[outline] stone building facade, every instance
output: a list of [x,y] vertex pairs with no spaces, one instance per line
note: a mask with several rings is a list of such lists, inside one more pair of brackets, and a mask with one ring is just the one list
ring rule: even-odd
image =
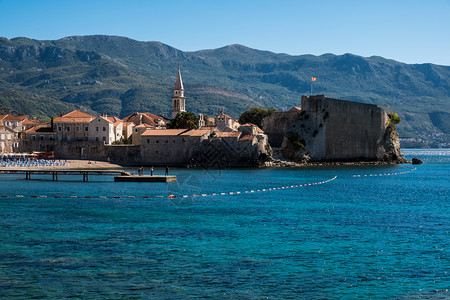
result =
[[194,153],[198,148],[201,142],[209,137],[211,131],[201,129],[197,130],[177,129],[167,129],[163,130],[147,130],[141,134],[141,147],[142,163],[147,165],[164,166],[162,165],[179,166],[188,165]]
[[14,130],[6,126],[0,126],[0,147],[1,153],[10,153],[15,152],[17,148],[18,150],[17,134]]

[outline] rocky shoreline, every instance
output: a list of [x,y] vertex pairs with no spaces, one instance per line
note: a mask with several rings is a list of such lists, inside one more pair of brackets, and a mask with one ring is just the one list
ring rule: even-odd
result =
[[395,161],[371,161],[349,162],[302,162],[302,163],[285,160],[274,159],[276,160],[265,162],[261,167],[305,167],[328,166],[369,166],[382,165],[386,165],[407,164],[412,162],[407,160]]

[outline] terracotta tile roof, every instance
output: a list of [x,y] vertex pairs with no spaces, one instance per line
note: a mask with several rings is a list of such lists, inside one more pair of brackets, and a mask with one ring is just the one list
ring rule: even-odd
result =
[[250,134],[246,134],[248,135],[245,135],[239,138],[240,141],[249,141],[254,140],[252,139],[256,136]]
[[96,118],[94,117],[90,118],[86,117],[87,118],[79,117],[55,117],[53,121],[55,123],[89,123],[92,119]]
[[23,121],[22,124],[25,125],[36,125],[40,123],[40,121],[38,120],[33,120],[27,119]]
[[[135,126],[135,128],[154,128],[154,126],[146,124],[142,124]],[[126,123],[131,123],[129,122],[128,122]],[[132,123],[134,124],[135,123],[131,122]]]
[[68,113],[62,116],[63,117],[80,118],[95,118],[95,116],[82,112],[78,110],[74,110],[74,111]]
[[180,135],[187,136],[202,136],[209,133],[212,130],[204,129],[199,129],[197,130],[190,130],[183,133]]
[[134,113],[124,118],[123,119],[124,122],[132,122],[138,125],[139,124],[146,124],[155,126],[158,125],[158,121],[162,120],[162,121],[166,122],[169,120],[165,118],[164,117],[155,115],[150,113]]
[[29,129],[24,131],[26,133],[36,133],[49,132],[53,132],[53,129],[50,127],[44,127],[36,126],[34,127],[33,127]]
[[102,116],[97,117],[101,119],[102,119],[108,122],[109,123],[114,123],[106,117]]
[[230,137],[239,138],[239,137],[241,134],[241,132],[236,132],[232,131],[234,132],[216,132],[216,135],[215,136],[219,138],[223,138]]
[[149,129],[151,130],[147,130],[140,136],[176,136],[181,134],[186,131],[188,130],[186,129]]
[[122,120],[114,116],[105,117],[107,118],[107,119],[114,123],[118,122],[122,122]]
[[28,116],[27,115],[17,116],[13,116],[8,114],[6,115],[0,115],[0,120],[9,120],[22,121],[28,118]]

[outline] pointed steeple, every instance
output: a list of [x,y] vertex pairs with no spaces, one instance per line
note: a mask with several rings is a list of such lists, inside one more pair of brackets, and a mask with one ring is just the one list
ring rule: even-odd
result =
[[175,84],[174,89],[175,90],[184,90],[183,84],[181,76],[180,67],[178,67],[178,71]]
[[172,118],[176,118],[174,117],[180,112],[185,112],[185,104],[184,89],[181,77],[180,67],[178,67],[178,71],[176,80],[174,88],[174,94],[172,98]]

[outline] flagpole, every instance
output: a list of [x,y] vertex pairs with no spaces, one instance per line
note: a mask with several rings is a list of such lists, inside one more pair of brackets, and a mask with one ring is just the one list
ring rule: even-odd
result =
[[313,90],[313,82],[317,80],[317,78],[316,77],[312,77],[311,79],[311,83],[310,96],[312,96]]

